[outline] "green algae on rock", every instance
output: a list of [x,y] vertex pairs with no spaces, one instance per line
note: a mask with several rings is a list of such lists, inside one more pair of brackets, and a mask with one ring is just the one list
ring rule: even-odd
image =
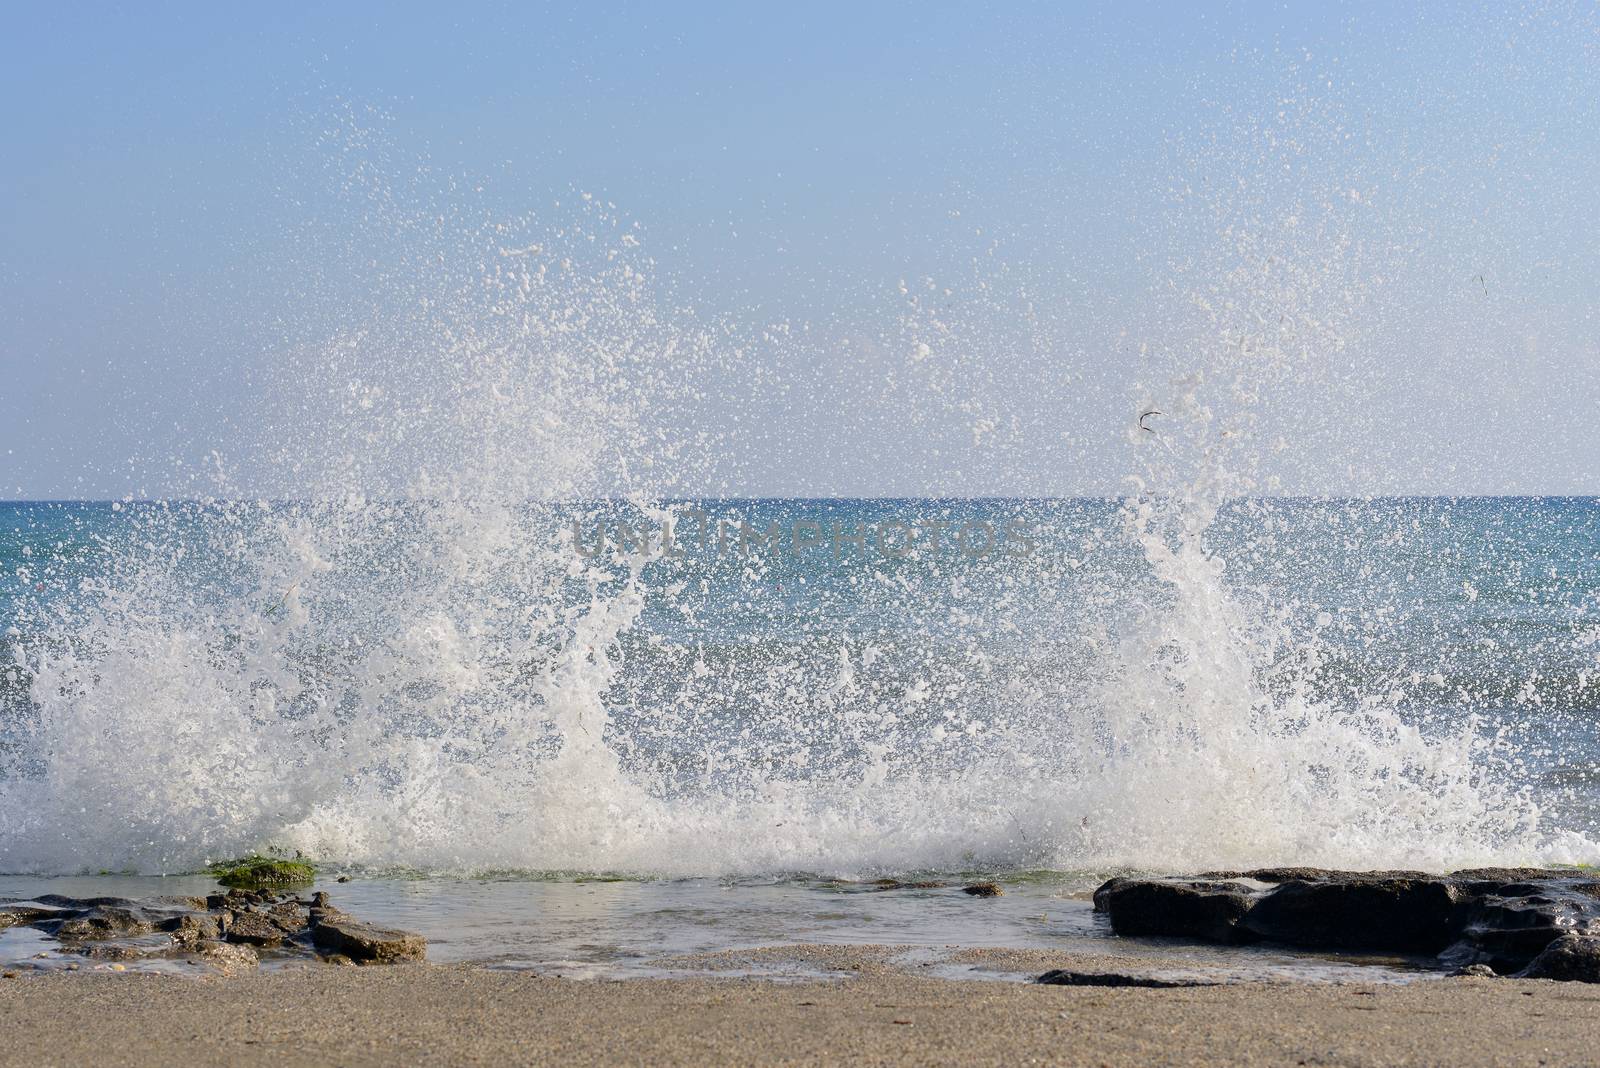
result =
[[243,889],[292,888],[310,885],[315,879],[315,868],[309,863],[255,855],[211,865],[207,870],[222,885],[233,888]]

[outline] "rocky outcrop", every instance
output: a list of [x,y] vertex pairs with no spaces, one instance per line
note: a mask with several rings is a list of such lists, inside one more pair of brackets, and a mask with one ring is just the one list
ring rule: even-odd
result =
[[1455,969],[1481,964],[1501,975],[1532,969],[1547,951],[1553,954],[1536,977],[1597,980],[1600,970],[1593,965],[1600,942],[1600,877],[1567,869],[1475,869],[1441,876],[1418,872],[1346,872],[1296,868],[1209,873],[1190,879],[1111,879],[1095,892],[1095,908],[1109,916],[1113,930],[1122,935],[1180,937],[1231,945],[1262,941],[1317,949],[1428,955]]
[[108,961],[186,960],[229,973],[255,967],[263,954],[278,958],[301,957],[339,963],[379,964],[425,960],[426,942],[420,935],[367,924],[334,908],[324,892],[304,901],[292,895],[237,888],[203,898],[159,898],[144,902],[113,898],[74,899],[52,894],[21,902],[0,902],[0,928],[28,925],[57,939],[62,955]]

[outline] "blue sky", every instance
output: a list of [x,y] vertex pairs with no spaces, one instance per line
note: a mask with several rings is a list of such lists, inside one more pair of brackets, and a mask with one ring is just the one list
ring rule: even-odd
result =
[[[32,498],[172,492],[211,449],[241,455],[258,375],[273,348],[307,343],[361,295],[361,273],[328,270],[306,300],[307,249],[372,239],[359,211],[322,193],[329,116],[379,114],[385,167],[454,176],[473,208],[516,215],[588,191],[639,222],[673,296],[733,322],[814,324],[815,346],[785,349],[775,373],[815,386],[815,404],[766,409],[766,446],[732,444],[715,486],[729,492],[1108,492],[1128,471],[1126,413],[1183,370],[1196,278],[1237,267],[1228,234],[1259,224],[1263,246],[1316,265],[1326,250],[1280,229],[1309,203],[1366,248],[1360,265],[1323,270],[1310,300],[1339,304],[1332,282],[1381,295],[1357,323],[1364,347],[1319,404],[1340,427],[1284,424],[1320,447],[1282,474],[1301,491],[1595,492],[1600,450],[1572,421],[1600,403],[1595,176],[1600,175],[1600,16],[1592,5],[1440,6],[1398,11],[1390,5],[919,4],[351,5],[293,12],[169,4],[12,10],[0,52],[5,144],[0,171],[0,496]],[[897,283],[930,276],[961,293],[984,284],[950,338],[963,366],[936,400],[886,398],[886,411],[842,410],[828,397],[840,348],[906,317]],[[932,450],[890,432],[908,403],[947,447]],[[905,354],[852,348],[850,373],[870,380]],[[962,448],[969,420],[996,417],[1002,432]],[[451,196],[440,178],[416,198]]]

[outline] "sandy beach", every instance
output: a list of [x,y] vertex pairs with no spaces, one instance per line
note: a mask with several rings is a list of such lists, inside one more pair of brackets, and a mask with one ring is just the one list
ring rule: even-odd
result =
[[[4,1064],[246,1064],[510,1063],[984,1064],[1141,1065],[1580,1065],[1600,1063],[1600,989],[1587,985],[1515,980],[1425,979],[1409,984],[1240,984],[1162,989],[1051,987],[1006,980],[929,978],[898,962],[887,947],[802,947],[704,959],[706,973],[678,978],[583,980],[463,966],[324,967],[209,978],[78,973],[25,976],[0,981],[0,1017],[5,1020]],[[718,976],[753,960],[783,961],[850,977],[809,980]],[[1034,955],[988,951],[982,964],[1003,969],[1032,967]],[[1098,970],[1113,962],[1055,959],[1051,964]]]

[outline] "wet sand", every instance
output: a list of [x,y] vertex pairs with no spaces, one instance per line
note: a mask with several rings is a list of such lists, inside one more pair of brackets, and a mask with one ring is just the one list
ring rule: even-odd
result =
[[[320,967],[207,978],[91,973],[25,975],[0,981],[0,1064],[205,1064],[560,1063],[567,1065],[631,1063],[867,1064],[1260,1065],[1600,1065],[1600,986],[1508,980],[1427,979],[1405,984],[1235,984],[1164,989],[1049,987],[1008,980],[938,978],[883,946],[755,950],[684,961],[685,977],[585,980],[466,966]],[[1040,955],[991,950],[959,957],[974,974],[1033,969]],[[1117,962],[1053,956],[1048,964],[1098,972]],[[780,964],[789,978],[753,977],[738,972]]]

